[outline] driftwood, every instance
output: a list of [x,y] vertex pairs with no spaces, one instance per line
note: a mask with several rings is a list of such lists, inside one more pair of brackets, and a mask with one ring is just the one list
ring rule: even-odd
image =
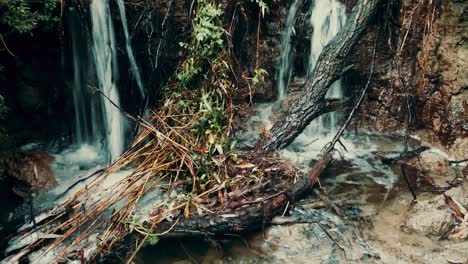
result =
[[[299,103],[292,104],[284,118],[275,124],[271,131],[272,136],[260,142],[263,149],[267,151],[286,147],[294,140],[313,119],[336,108],[338,102],[329,101],[324,98],[329,86],[338,79],[343,71],[342,61],[359,38],[365,31],[369,20],[375,13],[382,0],[362,0],[354,9],[352,14],[344,28],[325,48],[320,56],[311,78],[306,82],[304,90],[298,95]],[[289,203],[293,203],[315,184],[318,180],[320,175],[331,162],[335,144],[337,143],[359,107],[368,88],[374,71],[375,61],[376,41],[375,41],[369,79],[361,94],[360,98],[331,143],[326,147],[323,155],[310,170],[307,177],[303,178],[295,184],[286,192],[280,193],[269,200],[263,200],[254,206],[250,205],[231,212],[224,212],[218,215],[211,215],[200,217],[193,217],[181,221],[169,232],[165,236],[175,237],[205,235],[221,235],[227,233],[239,233],[254,229],[271,223],[272,217],[285,211]],[[170,223],[163,223],[157,227],[162,231],[171,228]]]
[[305,84],[303,90],[299,93],[283,118],[276,122],[270,131],[270,137],[260,141],[260,146],[265,150],[272,150],[284,148],[294,141],[295,138],[300,135],[311,121],[324,113],[325,105],[325,96],[329,88],[335,81],[339,79],[345,69],[343,62],[344,58],[348,55],[351,49],[366,30],[370,19],[374,16],[383,0],[363,0],[358,2],[344,27],[324,48],[311,75]]
[[[334,110],[340,103],[324,99],[325,94],[331,84],[340,77],[342,60],[364,31],[370,18],[377,10],[380,0],[361,1],[354,11],[344,29],[325,48],[320,57],[312,77],[317,79],[309,79],[304,90],[299,95],[302,100],[301,104],[293,104],[284,119],[275,124],[271,132],[273,136],[263,142],[263,150],[272,150],[285,147],[290,144],[295,137],[300,134],[310,121],[320,115]],[[297,182],[287,191],[271,196],[271,199],[263,199],[254,205],[250,204],[233,211],[199,217],[192,217],[179,222],[164,236],[169,237],[199,236],[204,235],[222,235],[228,233],[240,233],[261,227],[270,224],[273,217],[287,210],[288,205],[295,202],[318,181],[320,175],[326,168],[333,158],[332,154],[337,143],[359,107],[369,87],[375,65],[375,57],[377,37],[373,49],[373,55],[369,78],[355,106],[331,143],[324,148],[324,154],[309,171],[307,176]],[[300,120],[308,120],[300,123],[305,127],[290,126],[289,121],[293,119],[295,114]],[[158,226],[159,231],[171,229],[171,223],[165,222]],[[302,107],[312,107],[312,112],[307,112],[308,108],[300,109]],[[337,49],[342,53],[336,53]],[[289,118],[292,113],[293,117]]]

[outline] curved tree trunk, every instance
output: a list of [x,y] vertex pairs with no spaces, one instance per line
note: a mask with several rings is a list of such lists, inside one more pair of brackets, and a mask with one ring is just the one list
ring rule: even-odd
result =
[[284,148],[294,141],[297,136],[300,135],[310,122],[325,112],[326,104],[325,96],[329,88],[335,81],[339,79],[344,70],[343,61],[355,44],[366,30],[370,20],[375,14],[383,0],[361,0],[354,8],[347,22],[343,28],[324,48],[311,75],[305,84],[303,90],[299,93],[283,118],[276,122],[270,131],[270,137],[262,139],[259,143],[263,150],[267,151]]

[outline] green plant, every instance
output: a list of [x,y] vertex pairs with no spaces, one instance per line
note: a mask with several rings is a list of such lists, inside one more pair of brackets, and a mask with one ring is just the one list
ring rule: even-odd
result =
[[251,79],[253,85],[255,86],[259,84],[260,82],[264,81],[264,79],[267,75],[268,77],[268,72],[264,69],[256,69],[254,75]]
[[185,88],[194,77],[202,72],[203,62],[216,60],[224,46],[226,32],[223,28],[221,19],[222,11],[220,6],[211,4],[204,1],[198,1],[198,8],[197,13],[193,21],[193,29],[191,33],[191,43],[180,42],[180,46],[187,50],[188,56],[175,73],[178,80],[178,86],[181,88]]
[[50,28],[58,22],[59,18],[54,13],[57,6],[57,1],[53,0],[44,0],[42,4],[37,4],[33,7],[30,1],[22,0],[0,0],[0,23],[7,25],[14,31],[21,33],[29,32],[38,26],[43,24],[46,28]]

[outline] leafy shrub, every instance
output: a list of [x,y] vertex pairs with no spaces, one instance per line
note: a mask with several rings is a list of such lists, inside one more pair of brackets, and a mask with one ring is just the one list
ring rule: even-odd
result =
[[44,2],[33,7],[27,0],[0,0],[0,23],[7,25],[14,31],[21,33],[29,32],[38,26],[43,25],[47,28],[51,28],[58,22],[59,18],[53,14],[57,6],[57,2],[54,0],[44,0]]

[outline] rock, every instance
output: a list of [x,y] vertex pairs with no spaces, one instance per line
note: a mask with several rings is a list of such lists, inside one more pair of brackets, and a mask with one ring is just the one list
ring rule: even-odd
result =
[[443,235],[450,225],[452,220],[452,216],[450,211],[447,207],[443,196],[441,194],[435,198],[430,200],[424,201],[420,201],[408,212],[408,216],[403,225],[414,231],[422,233],[426,235],[432,235],[439,236]]
[[[413,19],[412,33],[406,40],[406,46],[401,55],[401,69],[400,74],[392,62],[395,56],[394,52],[386,42],[391,38],[380,37],[377,43],[376,66],[372,82],[366,99],[362,104],[357,124],[373,131],[386,132],[402,131],[407,121],[406,94],[403,86],[402,79],[406,82],[412,104],[413,129],[423,129],[429,132],[429,141],[440,144],[448,148],[455,148],[459,152],[467,152],[468,141],[459,139],[467,138],[468,132],[468,79],[466,73],[468,50],[463,43],[468,35],[465,16],[466,4],[462,1],[448,1],[443,5],[434,4],[434,9],[427,10],[425,5],[416,6],[417,2],[403,6],[402,13],[418,13]],[[355,47],[350,55],[348,64],[354,67],[344,76],[351,89],[360,89],[367,79],[371,59],[372,49],[376,28],[371,28]],[[430,34],[423,36],[429,17],[435,17]],[[394,36],[408,31],[404,28],[395,28]]]
[[429,150],[421,153],[420,158],[422,165],[424,171],[428,171],[430,176],[443,176],[446,180],[450,179],[447,176],[454,174],[452,168],[451,170],[450,164],[447,158],[441,154],[433,150]]
[[51,168],[51,162],[53,161],[53,157],[44,152],[33,150],[31,151],[23,151],[12,154],[5,162],[5,174],[13,183],[13,192],[23,198],[29,198],[31,192],[38,192],[47,190],[57,185],[57,183]]
[[[407,217],[404,222],[404,225],[413,231],[420,232],[426,235],[430,235],[441,236],[451,229],[449,228],[453,222],[453,214],[446,202],[444,195],[439,195],[430,200],[420,201],[408,212]],[[463,185],[451,189],[444,194],[455,200],[462,205],[467,206],[468,198],[465,186]],[[468,232],[464,232],[463,229],[461,231],[449,236],[448,239],[466,239]]]

